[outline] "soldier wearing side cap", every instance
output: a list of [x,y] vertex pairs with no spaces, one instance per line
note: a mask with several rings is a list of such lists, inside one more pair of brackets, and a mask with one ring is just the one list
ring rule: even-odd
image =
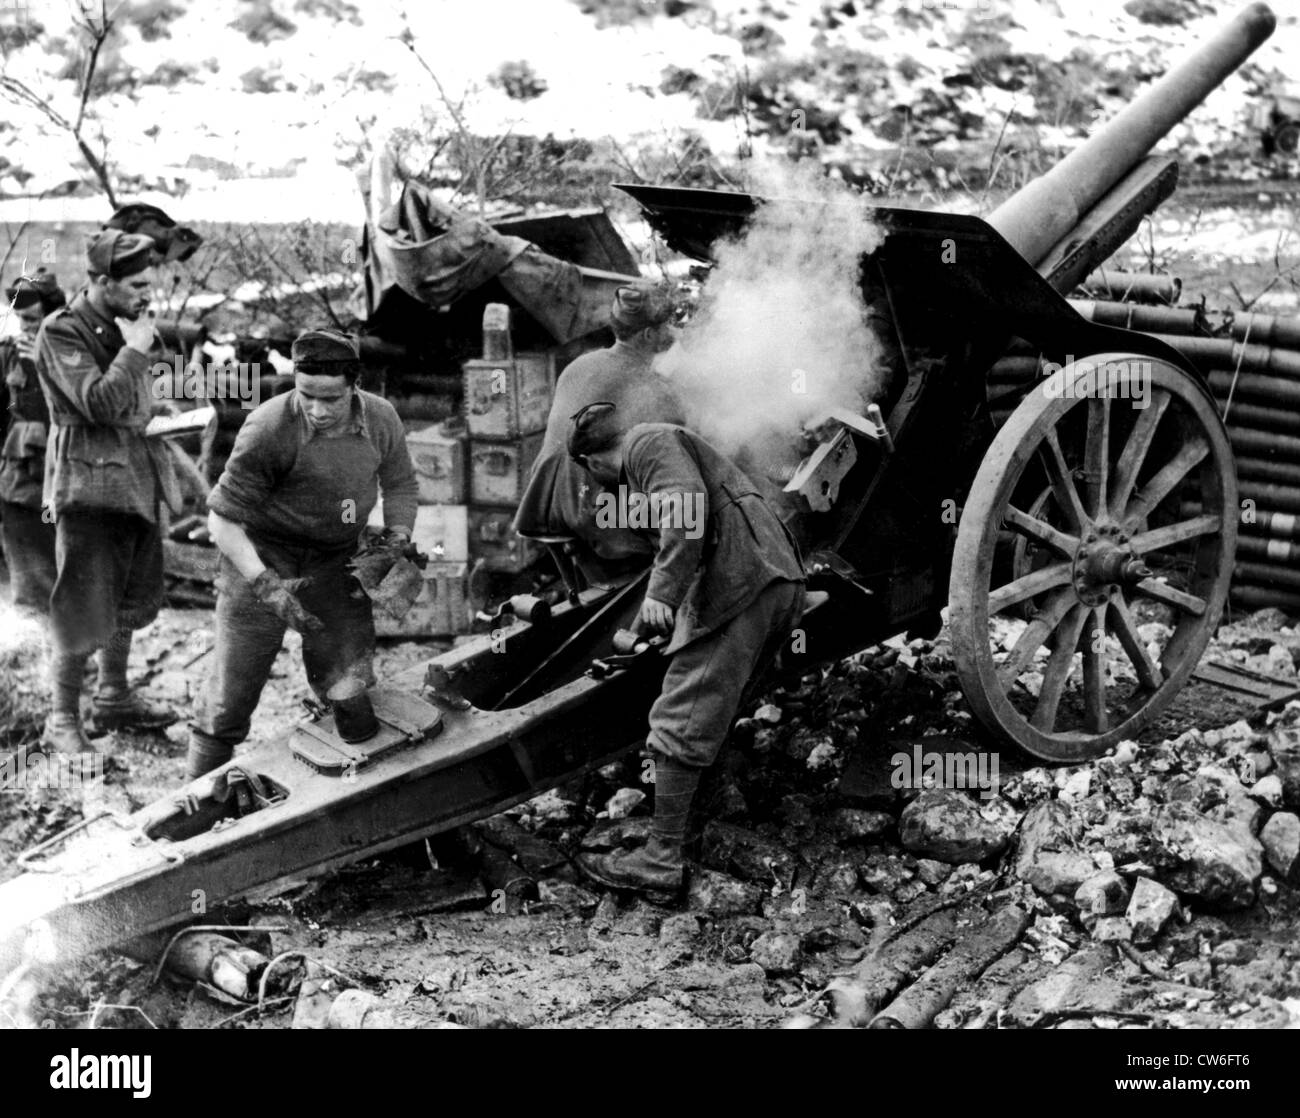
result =
[[566,367],[558,381],[541,450],[516,513],[515,529],[525,534],[570,534],[578,536],[594,556],[596,563],[579,561],[590,578],[600,582],[605,575],[615,575],[631,564],[639,567],[651,552],[647,542],[632,532],[595,529],[595,512],[600,490],[588,473],[573,462],[565,449],[572,415],[596,401],[612,401],[628,426],[643,422],[684,423],[682,407],[670,382],[652,369],[653,358],[673,345],[674,300],[662,285],[642,284],[617,288],[609,317],[615,337],[614,346],[579,356]]
[[149,353],[157,336],[147,309],[155,287],[156,248],[150,238],[106,229],[90,239],[87,250],[88,286],[72,303],[44,320],[37,342],[37,369],[51,420],[44,489],[45,504],[55,516],[57,575],[50,601],[52,656],[52,710],[43,741],[47,748],[77,753],[90,747],[80,717],[82,674],[87,656],[98,649],[98,683],[93,702],[94,722],[100,730],[161,727],[175,720],[175,713],[130,691],[126,673],[133,631],[155,619],[164,596],[160,516],[163,503],[176,513],[182,506],[171,459],[164,447],[144,437],[152,403]]
[[55,556],[55,530],[52,520],[41,513],[45,454],[48,437],[49,415],[36,372],[36,341],[43,319],[67,303],[53,275],[40,267],[34,275],[21,278],[3,293],[12,313],[19,319],[20,333],[14,338],[0,339],[0,368],[7,400],[8,422],[0,458],[0,536],[9,573],[13,605],[20,610],[46,615],[57,572]]
[[656,554],[636,627],[670,638],[664,652],[671,657],[659,697],[650,710],[648,745],[656,757],[654,815],[650,840],[637,850],[580,858],[579,867],[592,879],[609,887],[663,894],[675,893],[684,883],[687,817],[703,771],[715,762],[752,676],[785,642],[802,612],[805,575],[794,539],[746,475],[705,440],[682,426],[648,422],[626,428],[614,405],[600,401],[581,410],[572,421],[567,452],[609,491],[621,486],[666,510],[693,506],[701,515],[693,525],[668,514],[644,532]]
[[241,428],[229,460],[208,501],[210,535],[222,554],[218,583],[215,658],[199,714],[192,724],[186,775],[191,780],[225,763],[248,734],[260,695],[288,627],[301,631],[303,662],[309,683],[320,699],[346,680],[373,685],[374,627],[371,602],[347,567],[381,491],[388,547],[398,554],[410,540],[417,510],[418,487],[400,419],[388,400],[357,388],[361,367],[358,344],[351,337],[330,331],[308,331],[293,343],[294,389],[255,408]]

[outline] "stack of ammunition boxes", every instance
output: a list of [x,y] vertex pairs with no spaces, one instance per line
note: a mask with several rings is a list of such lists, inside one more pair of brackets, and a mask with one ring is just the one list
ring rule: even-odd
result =
[[507,307],[490,304],[484,316],[484,358],[464,362],[464,413],[468,434],[469,558],[490,571],[513,574],[522,570],[538,557],[538,547],[517,536],[512,529],[513,517],[543,440],[556,380],[554,356],[541,353],[512,353]]

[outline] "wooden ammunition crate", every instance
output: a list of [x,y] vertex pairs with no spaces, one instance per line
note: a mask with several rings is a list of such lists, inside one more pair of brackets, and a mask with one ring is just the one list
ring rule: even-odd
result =
[[474,359],[463,363],[464,387],[464,413],[470,436],[476,438],[512,439],[545,430],[553,396],[556,377],[554,358],[551,354],[519,353],[512,360],[496,361]]
[[500,572],[517,573],[529,565],[545,551],[541,546],[518,536],[512,529],[514,510],[471,508],[469,512],[469,550],[472,559],[481,559],[486,569]]
[[461,505],[467,503],[466,452],[466,437],[464,433],[453,435],[443,434],[439,426],[434,425],[409,432],[406,439],[418,482],[420,503],[432,505]]
[[473,438],[469,441],[469,503],[478,506],[516,508],[521,500],[528,477],[545,437],[539,433],[511,440],[492,440]]
[[377,607],[374,613],[377,636],[453,636],[470,632],[473,616],[469,592],[468,564],[464,562],[430,562],[424,573],[424,583],[419,596],[405,615],[397,621]]
[[468,539],[468,508],[463,505],[423,505],[418,508],[412,537],[412,541],[420,551],[430,556],[431,560],[440,560],[448,562],[463,562],[469,558]]

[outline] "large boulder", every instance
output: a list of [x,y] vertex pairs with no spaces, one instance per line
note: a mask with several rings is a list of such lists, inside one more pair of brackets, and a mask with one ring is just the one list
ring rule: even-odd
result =
[[1240,827],[1210,819],[1184,802],[1163,805],[1155,815],[1152,826],[1152,836],[1161,877],[1168,886],[1180,893],[1194,897],[1212,906],[1228,909],[1246,907],[1253,903],[1262,868],[1262,845]]
[[903,812],[899,824],[902,845],[916,856],[952,864],[979,862],[998,853],[1005,848],[1008,836],[1004,829],[984,819],[976,805],[964,794],[952,790],[932,789],[921,792]]

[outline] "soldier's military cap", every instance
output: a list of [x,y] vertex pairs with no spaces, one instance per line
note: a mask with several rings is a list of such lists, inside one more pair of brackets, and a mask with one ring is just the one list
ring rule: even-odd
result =
[[567,442],[567,448],[570,458],[577,460],[589,454],[603,450],[615,441],[622,430],[615,404],[607,401],[591,403],[571,417],[572,424]]
[[342,366],[338,368],[329,368],[329,372],[336,374],[344,372],[342,367],[360,365],[360,350],[357,341],[351,336],[333,330],[310,330],[304,332],[292,343],[291,356],[295,366],[315,367],[320,366]]
[[650,285],[628,285],[616,289],[610,316],[617,324],[633,329],[654,327],[671,320],[674,313],[673,300],[664,288]]
[[114,279],[121,279],[145,270],[155,264],[156,244],[150,237],[139,234],[126,233],[116,229],[107,229],[91,236],[87,248],[87,260],[88,272],[92,275],[106,275]]
[[33,275],[20,277],[13,285],[5,290],[4,295],[6,301],[15,309],[22,309],[39,302],[47,313],[52,311],[66,304],[66,298],[58,285],[55,275],[41,266]]
[[130,203],[120,207],[104,225],[104,229],[118,229],[124,232],[142,234],[151,238],[156,244],[158,253],[168,262],[187,260],[203,242],[203,238],[193,230],[179,225],[162,209],[151,204],[141,203]]

